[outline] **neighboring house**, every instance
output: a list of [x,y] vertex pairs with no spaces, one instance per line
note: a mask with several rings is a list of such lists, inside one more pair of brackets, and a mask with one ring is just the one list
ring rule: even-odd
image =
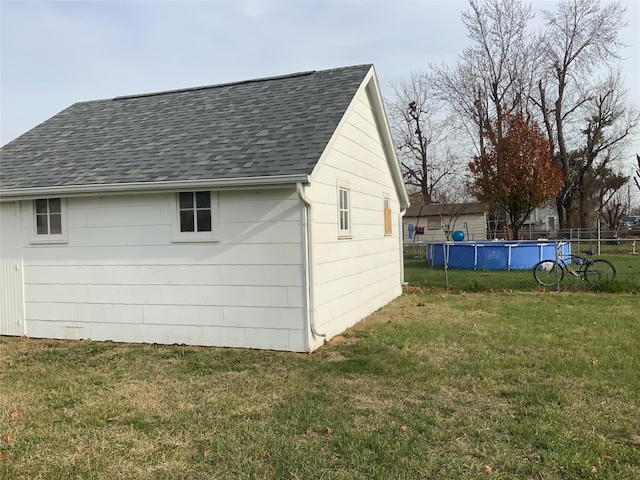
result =
[[0,159],[0,334],[37,337],[199,345],[311,351],[402,293],[401,214],[409,204],[392,141],[374,68],[364,65],[220,85],[76,103],[3,147]]
[[465,240],[487,240],[487,207],[480,203],[465,203],[463,204],[448,204],[414,205],[408,208],[403,218],[403,238],[405,243],[413,242],[417,243],[422,242],[444,241],[451,240],[451,234],[457,230],[464,232]]
[[546,206],[536,208],[531,214],[521,229],[521,236],[526,236],[528,230],[534,232],[538,235],[543,233],[550,236],[551,238],[555,238],[558,228],[558,216],[554,201],[549,202]]

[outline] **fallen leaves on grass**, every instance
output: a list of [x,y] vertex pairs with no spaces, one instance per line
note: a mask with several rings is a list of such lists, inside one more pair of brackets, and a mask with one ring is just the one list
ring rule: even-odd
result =
[[5,452],[0,451],[0,463],[10,464],[11,462],[7,456],[7,453]]
[[331,435],[333,434],[333,430],[329,427],[326,427],[323,431],[323,435]]
[[21,416],[21,412],[17,410],[14,410],[11,414],[11,419],[16,420],[20,418]]
[[481,469],[482,472],[489,474],[493,471],[492,470],[491,466],[487,465],[484,465]]
[[8,444],[10,444],[12,438],[10,432],[6,432],[3,436],[3,441]]
[[417,286],[404,285],[403,288],[404,293],[422,293],[423,289],[421,288],[423,287]]

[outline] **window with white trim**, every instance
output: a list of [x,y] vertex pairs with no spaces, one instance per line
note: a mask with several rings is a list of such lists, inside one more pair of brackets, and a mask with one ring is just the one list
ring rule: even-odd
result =
[[62,221],[61,198],[51,198],[49,199],[39,199],[35,200],[36,223],[36,231],[37,235],[43,235],[62,234]]
[[214,236],[217,232],[216,224],[217,220],[217,193],[208,191],[187,191],[175,194],[175,220],[173,223],[172,241],[179,242],[201,242],[218,241]]
[[179,192],[179,204],[180,232],[212,232],[212,222],[211,201],[210,192],[207,191],[201,192]]
[[338,187],[338,210],[339,236],[349,236],[351,231],[350,199],[350,191],[347,187]]
[[66,206],[65,199],[59,198],[44,198],[42,199],[37,199],[33,201],[34,220],[34,230],[35,234],[32,241],[36,243],[41,242],[45,243],[50,242],[66,242]]

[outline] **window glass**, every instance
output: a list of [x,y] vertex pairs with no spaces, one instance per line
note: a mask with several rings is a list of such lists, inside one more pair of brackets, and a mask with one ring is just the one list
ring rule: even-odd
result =
[[195,230],[194,216],[194,212],[190,210],[180,211],[180,232],[194,232]]
[[197,223],[198,231],[204,231],[211,232],[211,214],[210,210],[197,210]]
[[179,207],[180,209],[184,209],[193,208],[193,193],[191,192],[181,192],[179,195]]
[[211,196],[210,192],[179,192],[179,199],[180,232],[212,232]]
[[345,188],[339,188],[338,202],[339,214],[339,229],[342,234],[348,234],[350,229],[350,223],[349,200],[349,190]]
[[48,229],[47,216],[45,215],[38,215],[40,214],[36,215],[36,230],[38,235],[47,234],[48,234]]
[[58,213],[58,215],[61,211],[61,199],[59,198],[51,198],[53,199],[49,199],[49,212],[52,213]]
[[199,210],[201,208],[205,208],[209,209],[211,207],[210,194],[209,192],[196,192],[196,206]]
[[[43,236],[53,235],[63,235],[63,213],[62,209],[64,201],[60,198],[51,198],[49,199],[37,199],[34,201],[35,215],[35,225],[36,235],[44,237],[41,240],[47,241],[48,239]],[[59,237],[55,237],[55,240],[59,240]]]
[[35,201],[36,211],[37,214],[46,214],[47,212],[47,199],[40,199]]
[[62,214],[59,213],[55,214],[51,214],[50,217],[50,234],[61,234],[62,232],[62,220],[61,215]]

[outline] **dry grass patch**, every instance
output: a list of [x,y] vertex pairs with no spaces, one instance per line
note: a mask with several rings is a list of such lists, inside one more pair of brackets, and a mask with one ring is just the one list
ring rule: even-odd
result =
[[406,294],[310,355],[229,349],[0,338],[0,356],[10,368],[0,369],[0,405],[0,436],[0,468],[0,479],[199,479],[220,478],[251,479],[304,478],[344,479],[433,478],[487,478],[486,465],[491,467],[491,477],[571,479],[596,478],[640,478],[640,363],[639,296],[626,295],[454,294],[435,292]]

